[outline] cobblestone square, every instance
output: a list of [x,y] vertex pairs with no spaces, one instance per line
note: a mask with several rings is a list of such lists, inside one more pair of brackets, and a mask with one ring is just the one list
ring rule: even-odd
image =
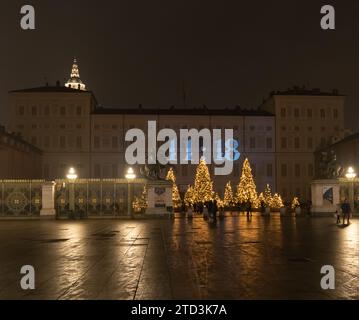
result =
[[[359,221],[354,219],[348,227],[336,226],[333,218],[284,217],[274,216],[267,218],[255,215],[249,222],[244,215],[234,215],[217,221],[216,226],[196,217],[192,222],[182,217],[171,220],[120,220],[0,221],[0,299],[235,299],[359,299]],[[23,291],[20,286],[20,270],[23,265],[32,265],[36,272],[36,290]],[[321,275],[320,270],[323,265],[331,265],[335,268],[336,290],[322,290],[320,286]]]

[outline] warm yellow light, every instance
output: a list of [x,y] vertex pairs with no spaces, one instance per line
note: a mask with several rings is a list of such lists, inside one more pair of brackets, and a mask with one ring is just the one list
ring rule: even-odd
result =
[[354,179],[356,176],[356,174],[353,168],[354,167],[349,167],[346,174],[345,173],[346,178],[350,179]]
[[78,176],[77,175],[74,168],[72,166],[69,170],[69,171],[66,177],[68,178],[66,179],[73,180],[77,179]]
[[132,167],[130,167],[130,169],[129,167],[125,176],[125,178],[131,180],[136,178],[136,176]]

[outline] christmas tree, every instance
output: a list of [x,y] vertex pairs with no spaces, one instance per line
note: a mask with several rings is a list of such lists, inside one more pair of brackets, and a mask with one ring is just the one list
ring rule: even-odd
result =
[[213,183],[211,180],[208,168],[204,159],[201,159],[196,171],[195,181],[193,191],[193,199],[195,203],[204,203],[213,199]]
[[172,195],[173,207],[176,209],[180,208],[182,204],[182,202],[178,188],[176,184],[176,178],[175,176],[172,168],[171,167],[167,174],[166,179],[166,180],[171,181],[173,186],[172,189]]
[[292,203],[291,202],[291,207],[294,211],[298,206],[299,208],[300,204],[298,198],[299,197],[294,197]]
[[147,189],[145,185],[144,187],[142,193],[140,197],[134,197],[134,201],[132,202],[132,206],[135,212],[140,212],[147,208],[148,204],[147,199]]
[[272,198],[271,205],[272,208],[277,208],[275,209],[282,208],[284,206],[283,203],[281,196],[277,193],[276,192]]
[[224,198],[223,202],[225,207],[231,207],[234,203],[233,190],[232,192],[231,182],[227,182],[226,186],[225,187]]
[[250,164],[247,158],[246,158],[243,164],[241,177],[240,180],[239,184],[237,185],[236,202],[240,204],[244,204],[249,201],[254,208],[258,207],[259,203],[258,202],[258,197],[256,189],[256,186],[253,178],[251,169]]
[[219,208],[223,208],[225,207],[224,200],[222,200],[218,194],[219,193],[215,193],[213,198],[215,199],[217,203],[217,207]]
[[271,207],[272,201],[272,197],[271,190],[269,184],[267,184],[265,188],[262,196],[263,201],[265,205],[266,206]]
[[194,204],[193,195],[193,188],[192,186],[188,186],[188,188],[186,192],[184,197],[184,201],[186,206],[192,206]]

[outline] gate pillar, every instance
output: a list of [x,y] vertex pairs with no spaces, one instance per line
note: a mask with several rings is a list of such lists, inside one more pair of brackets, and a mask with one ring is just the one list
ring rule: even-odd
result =
[[56,213],[55,206],[55,182],[51,181],[53,182],[45,182],[42,186],[42,208],[40,212],[40,216],[44,216],[51,217],[51,216],[55,217]]

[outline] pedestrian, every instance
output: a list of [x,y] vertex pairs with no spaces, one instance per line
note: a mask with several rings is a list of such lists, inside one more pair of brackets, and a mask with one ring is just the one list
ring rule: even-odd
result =
[[202,208],[203,215],[203,219],[205,220],[208,220],[209,216],[208,218],[209,214],[208,209],[206,205],[202,206],[203,210]]
[[336,211],[336,215],[337,221],[336,219],[336,224],[339,224],[340,222],[340,211],[338,208]]
[[344,200],[344,201],[341,206],[342,211],[343,215],[343,226],[345,223],[345,219],[347,219],[347,225],[349,225],[350,221],[349,222],[350,217],[351,209],[350,205],[346,197]]
[[248,200],[246,208],[247,210],[247,218],[249,221],[252,215],[252,211],[251,202],[249,201]]
[[218,207],[217,202],[215,199],[212,203],[212,214],[213,220],[215,223],[217,219],[217,215]]

